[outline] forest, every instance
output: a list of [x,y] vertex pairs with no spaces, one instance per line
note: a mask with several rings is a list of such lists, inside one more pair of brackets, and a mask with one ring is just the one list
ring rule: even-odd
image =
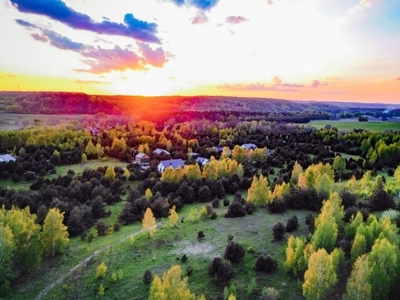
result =
[[[396,118],[397,110],[388,112],[382,107],[341,108],[332,104],[322,107],[279,100],[244,102],[248,109],[237,109],[234,98],[230,104],[233,110],[225,110],[225,100],[207,111],[208,101],[203,99],[179,99],[169,102],[168,113],[156,119],[122,115],[124,101],[79,95],[69,98],[59,92],[50,102],[43,100],[41,114],[64,114],[85,112],[95,116],[53,125],[44,124],[39,119],[23,128],[0,131],[0,154],[11,154],[17,160],[0,163],[0,297],[7,299],[98,299],[398,299],[400,272],[399,230],[400,224],[400,133],[393,129],[374,131],[362,129],[356,120],[353,130],[342,131],[328,123],[341,117]],[[43,94],[1,93],[2,110],[19,114],[31,110],[29,103]],[[183,160],[184,167],[167,167],[161,174],[158,169],[160,161]],[[318,128],[309,125],[309,120],[324,120],[325,126]],[[135,157],[147,156],[149,162],[143,166]],[[66,274],[60,282],[55,282],[62,272]],[[61,106],[69,109],[60,112]]]

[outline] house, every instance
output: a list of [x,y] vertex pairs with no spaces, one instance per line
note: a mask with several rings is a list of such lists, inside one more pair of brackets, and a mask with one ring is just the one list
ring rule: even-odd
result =
[[166,168],[170,166],[171,167],[174,169],[175,169],[179,167],[184,168],[185,164],[183,160],[181,159],[172,159],[170,160],[165,160],[161,161],[157,167],[157,168],[160,173],[164,172]]
[[16,158],[11,155],[7,154],[2,154],[4,155],[0,155],[0,163],[2,163],[15,162],[16,160]]
[[144,153],[138,153],[135,157],[135,163],[139,164],[142,168],[146,168],[149,167],[150,163],[150,157]]
[[253,150],[257,148],[258,147],[254,144],[252,143],[245,143],[247,144],[243,144],[241,147],[247,150],[253,149]]
[[203,157],[200,157],[196,158],[196,163],[197,163],[202,167],[204,167],[208,162],[209,164],[209,159]]
[[169,153],[167,150],[159,148],[156,149],[152,152],[156,155],[170,155],[170,151]]

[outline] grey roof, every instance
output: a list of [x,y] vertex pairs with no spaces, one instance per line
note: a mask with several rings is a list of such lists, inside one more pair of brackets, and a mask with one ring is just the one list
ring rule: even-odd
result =
[[5,155],[0,155],[0,162],[15,162],[16,160],[16,158],[9,154],[3,154]]
[[147,154],[143,153],[139,153],[134,157],[139,158],[149,158],[149,156]]
[[165,154],[169,155],[170,154],[167,150],[158,148],[154,150],[153,153],[156,154]]
[[255,149],[258,147],[253,143],[246,143],[244,144],[240,147],[247,149],[247,150],[251,149]]
[[197,159],[196,157],[196,162],[202,164],[208,163],[209,161],[209,159],[202,157],[198,157]]
[[185,165],[184,161],[181,159],[173,159],[169,160],[164,160],[159,163],[165,167],[163,168],[170,166],[175,169],[179,167],[183,168]]

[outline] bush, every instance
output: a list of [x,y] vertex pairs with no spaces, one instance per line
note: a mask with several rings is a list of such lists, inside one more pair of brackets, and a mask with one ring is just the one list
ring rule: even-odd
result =
[[188,259],[186,254],[184,254],[181,259],[181,262],[184,263],[188,260],[186,259]]
[[212,207],[215,208],[219,208],[220,206],[220,202],[218,198],[215,198],[212,202]]
[[229,205],[227,213],[226,212],[225,217],[230,218],[242,217],[246,215],[246,213],[245,206],[239,203],[239,202],[234,201]]
[[193,268],[190,266],[188,266],[186,270],[186,276],[190,276],[193,272]]
[[297,229],[299,224],[298,221],[297,217],[295,215],[291,217],[287,222],[286,228],[286,232],[291,232]]
[[143,278],[143,282],[146,284],[150,284],[152,282],[153,278],[152,272],[150,270],[146,270],[144,273]]
[[103,262],[97,267],[96,272],[96,279],[100,279],[104,278],[108,268],[104,262]]
[[377,188],[379,189],[375,190],[368,203],[372,211],[381,211],[393,208],[395,207],[395,204],[393,196],[391,195],[382,188]]
[[306,224],[309,225],[314,222],[315,219],[312,213],[313,212],[309,212],[307,215],[305,221],[306,219]]
[[107,233],[110,227],[105,221],[104,219],[99,219],[101,220],[98,220],[95,226],[96,229],[99,236],[103,236],[107,235]]
[[231,262],[220,258],[221,257],[216,257],[218,258],[214,258],[209,267],[208,272],[209,276],[215,279],[217,285],[222,286],[226,286],[229,282],[234,276],[234,271]]
[[277,199],[275,198],[272,202],[268,204],[268,210],[272,213],[282,213],[286,211],[287,209],[287,205],[285,200],[283,199]]
[[203,231],[199,231],[197,235],[198,239],[201,239],[205,237],[205,235]]
[[283,237],[286,231],[286,229],[284,225],[280,222],[277,222],[273,227],[272,229],[274,238],[276,240],[281,240]]
[[245,253],[243,246],[238,243],[231,241],[230,241],[227,246],[225,251],[224,258],[229,261],[233,263],[238,263],[242,261]]
[[223,202],[223,206],[226,207],[230,205],[230,201],[226,198],[224,198]]
[[262,299],[267,300],[275,300],[279,298],[279,291],[272,287],[267,287],[269,288],[263,288],[261,293],[262,295]]
[[255,270],[261,272],[272,273],[276,271],[277,269],[278,264],[276,260],[275,260],[269,256],[259,256],[256,262],[255,266]]

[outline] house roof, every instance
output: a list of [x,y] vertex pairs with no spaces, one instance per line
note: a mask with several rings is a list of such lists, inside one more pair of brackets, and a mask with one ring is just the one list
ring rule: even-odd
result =
[[134,157],[139,158],[149,158],[149,156],[147,154],[143,153],[139,153]]
[[0,162],[11,162],[9,161],[15,162],[16,160],[16,158],[9,154],[2,154],[4,155],[0,155]]
[[169,160],[164,160],[159,163],[165,168],[169,166],[170,166],[175,169],[179,167],[182,167],[182,169],[185,165],[184,161],[181,159],[173,159]]
[[165,154],[170,155],[170,154],[167,150],[159,148],[156,149],[152,152],[155,154]]
[[209,159],[202,157],[198,157],[197,159],[196,157],[196,162],[199,163],[204,164],[209,162]]
[[255,149],[258,147],[253,143],[246,143],[244,144],[240,147],[247,149],[247,150],[251,149]]

